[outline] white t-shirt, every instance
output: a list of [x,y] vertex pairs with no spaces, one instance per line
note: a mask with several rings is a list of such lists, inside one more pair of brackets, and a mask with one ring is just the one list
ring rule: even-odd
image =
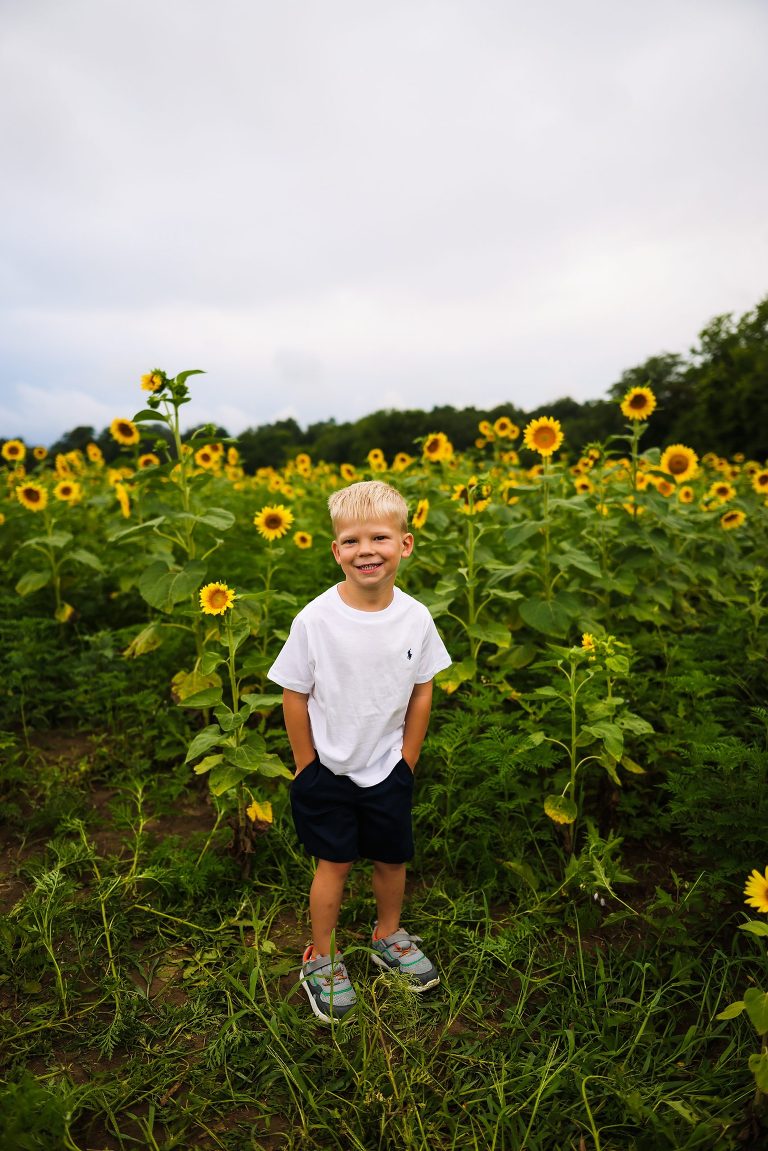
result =
[[384,779],[401,757],[405,715],[415,684],[428,682],[452,662],[427,608],[395,586],[392,603],[382,611],[361,611],[344,604],[336,584],[304,607],[294,619],[288,639],[268,673],[269,678],[285,688],[309,695],[308,708],[314,744],[321,762],[336,774],[348,776],[357,786],[370,787]]

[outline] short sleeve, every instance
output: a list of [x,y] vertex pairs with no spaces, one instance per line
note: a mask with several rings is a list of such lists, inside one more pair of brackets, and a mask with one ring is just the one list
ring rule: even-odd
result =
[[427,620],[420,658],[415,678],[415,683],[425,683],[432,679],[439,671],[443,670],[451,665],[452,660],[439,634],[432,618],[427,611]]
[[309,694],[313,685],[313,677],[309,659],[309,646],[307,630],[304,622],[299,614],[294,620],[288,637],[279,654],[267,673],[269,679],[286,689]]

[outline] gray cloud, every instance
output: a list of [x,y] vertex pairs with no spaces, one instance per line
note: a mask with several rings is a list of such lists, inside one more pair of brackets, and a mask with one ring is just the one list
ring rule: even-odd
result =
[[381,406],[514,402],[528,407],[568,393],[581,399],[602,395],[623,369],[662,349],[685,351],[710,315],[749,308],[766,292],[765,48],[768,11],[758,0],[651,0],[643,5],[555,0],[536,6],[505,0],[437,2],[234,2],[40,0],[3,11],[0,65],[6,179],[0,191],[3,238],[0,271],[0,433],[46,442],[77,423],[104,424],[143,405],[137,377],[151,366],[205,368],[188,411],[190,422],[212,419],[233,431],[289,412],[301,421],[353,418]]

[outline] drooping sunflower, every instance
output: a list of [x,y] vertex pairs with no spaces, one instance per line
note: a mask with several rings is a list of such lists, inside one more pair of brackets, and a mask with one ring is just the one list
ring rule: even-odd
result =
[[19,463],[25,459],[26,453],[26,447],[22,440],[16,439],[12,439],[6,441],[2,446],[1,453],[4,459],[10,462]]
[[691,449],[681,444],[675,444],[666,448],[661,457],[659,468],[673,477],[676,483],[683,483],[693,478],[698,471],[698,458],[696,453]]
[[690,504],[694,501],[695,495],[694,489],[688,485],[684,485],[678,488],[677,495],[679,502],[686,504]]
[[526,426],[524,434],[524,442],[526,447],[537,452],[545,458],[549,457],[561,446],[564,436],[560,422],[556,419],[544,416],[533,420]]
[[429,500],[425,498],[418,501],[417,506],[412,518],[412,526],[417,530],[423,528],[427,520],[429,509]]
[[63,480],[58,483],[54,489],[54,496],[59,500],[66,502],[76,502],[82,497],[82,489],[79,482],[71,480]]
[[18,500],[26,509],[34,512],[38,512],[44,510],[48,502],[48,491],[40,484],[33,481],[28,481],[16,487],[15,492]]
[[135,423],[129,419],[115,418],[110,425],[110,432],[115,441],[124,446],[131,446],[137,444],[140,439],[140,433]]
[[349,482],[354,481],[356,476],[356,469],[352,464],[346,463],[341,463],[339,470],[340,474],[343,479]]
[[763,875],[756,868],[751,872],[743,892],[747,897],[745,901],[748,905],[763,913],[768,914],[768,869],[767,867]]
[[141,376],[141,386],[143,390],[154,393],[162,389],[166,381],[165,373],[157,369],[155,369],[148,373]]
[[422,453],[424,458],[432,462],[438,462],[447,461],[451,459],[453,455],[453,446],[444,433],[440,432],[428,434],[423,443]]
[[146,453],[139,456],[137,463],[139,468],[142,469],[160,465],[160,458],[154,453]]
[[500,438],[508,438],[515,439],[520,433],[520,428],[511,420],[505,416],[501,416],[494,421],[493,428],[494,433]]
[[723,530],[732,530],[740,528],[746,520],[746,515],[742,510],[734,509],[725,513],[720,519],[720,525]]
[[47,458],[48,454],[48,450],[45,446],[39,445],[32,448],[32,454],[35,460],[41,461]]
[[768,468],[764,468],[754,472],[751,479],[752,486],[755,492],[759,494],[768,494]]
[[294,514],[283,505],[267,505],[260,510],[254,518],[253,522],[262,537],[271,542],[286,535],[294,520]]
[[657,405],[656,397],[650,388],[646,386],[637,386],[629,389],[621,403],[621,411],[625,418],[635,421],[647,419],[653,412]]
[[103,453],[97,444],[92,442],[86,445],[86,453],[89,461],[97,465],[103,465],[104,461]]
[[214,582],[202,587],[199,594],[200,608],[204,614],[213,615],[224,615],[233,605],[236,597],[234,590],[229,588],[225,583]]
[[114,485],[114,490],[120,507],[121,513],[124,518],[130,518],[131,513],[130,498],[128,490],[124,484],[118,480]]
[[311,548],[313,540],[312,536],[310,533],[303,531],[298,531],[293,535],[293,540],[296,546],[302,550]]
[[472,476],[466,484],[456,484],[451,498],[459,503],[459,508],[465,515],[472,515],[482,512],[490,503],[491,487],[486,484],[479,484],[477,476]]

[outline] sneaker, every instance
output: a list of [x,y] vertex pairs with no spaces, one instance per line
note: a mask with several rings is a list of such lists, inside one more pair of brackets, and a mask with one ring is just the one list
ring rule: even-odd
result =
[[312,948],[311,944],[303,955],[300,981],[306,992],[315,1015],[321,1020],[328,1023],[340,1019],[356,1005],[356,996],[339,953],[332,964],[330,956],[321,956],[311,960]]
[[431,962],[416,945],[421,938],[401,929],[384,938],[377,939],[374,926],[371,960],[383,969],[400,971],[408,975],[413,990],[420,993],[437,985],[440,981],[437,970]]

